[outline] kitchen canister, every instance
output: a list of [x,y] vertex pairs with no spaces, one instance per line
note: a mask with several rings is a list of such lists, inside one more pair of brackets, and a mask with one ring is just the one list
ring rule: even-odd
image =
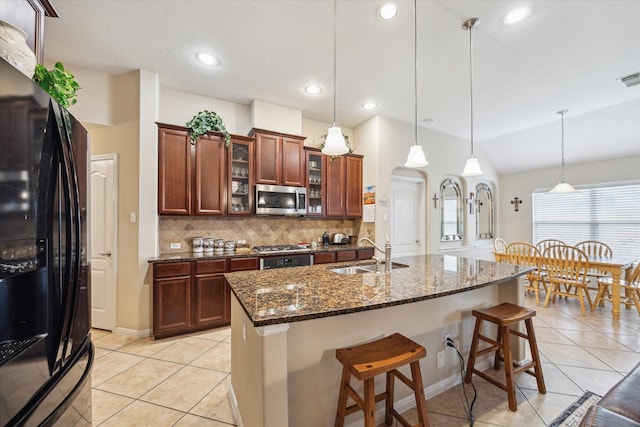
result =
[[231,252],[235,251],[235,242],[233,241],[225,241],[224,244],[224,251],[227,252]]
[[224,252],[224,248],[225,242],[223,239],[214,239],[213,248],[214,252],[219,253],[220,253]]
[[196,253],[200,253],[203,252],[203,245],[204,241],[203,237],[193,237],[192,242],[192,251]]
[[204,252],[210,253],[213,252],[214,248],[214,239],[212,238],[204,238],[203,243],[203,248]]

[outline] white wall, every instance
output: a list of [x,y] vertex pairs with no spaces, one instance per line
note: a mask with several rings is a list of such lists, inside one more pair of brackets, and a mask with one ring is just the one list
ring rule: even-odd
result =
[[[427,253],[436,253],[440,251],[459,250],[456,254],[466,256],[489,257],[491,251],[486,249],[493,242],[475,242],[475,215],[469,215],[469,209],[465,208],[465,239],[461,242],[440,242],[439,210],[433,208],[432,196],[438,190],[441,180],[447,175],[454,175],[458,176],[466,195],[475,190],[476,184],[481,181],[491,183],[498,183],[498,175],[481,151],[476,150],[476,154],[479,159],[484,172],[482,176],[465,179],[460,176],[470,150],[469,141],[429,129],[418,127],[418,139],[430,164],[419,169],[427,173],[426,197],[430,202],[426,213],[427,229]],[[356,128],[356,135],[360,141],[364,135],[376,146],[364,148],[360,150],[365,156],[364,185],[376,185],[376,241],[383,242],[390,229],[389,223],[384,221],[384,215],[390,216],[390,206],[385,206],[385,202],[390,200],[391,177],[394,169],[403,167],[410,147],[414,142],[414,129],[412,125],[379,116],[364,123]],[[483,249],[477,251],[476,247]]]
[[[534,190],[541,189],[550,189],[559,182],[560,174],[559,168],[553,168],[499,176],[499,196],[498,210],[501,214],[499,232],[498,236],[509,242],[518,241],[532,242],[532,208],[531,195]],[[565,171],[566,181],[577,187],[584,185],[636,180],[640,180],[640,156],[566,166]],[[515,212],[510,202],[516,196],[524,201],[519,208],[519,212]]]

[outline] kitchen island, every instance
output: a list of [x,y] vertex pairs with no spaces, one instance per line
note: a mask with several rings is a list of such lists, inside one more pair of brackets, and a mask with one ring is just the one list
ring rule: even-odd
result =
[[[531,270],[527,267],[442,255],[425,255],[393,259],[399,265],[389,274],[370,272],[358,274],[341,274],[332,270],[339,267],[368,264],[372,261],[303,267],[266,271],[250,271],[224,274],[232,290],[231,312],[232,348],[230,397],[240,426],[327,426],[333,424],[336,409],[341,367],[335,358],[335,349],[360,343],[398,332],[425,346],[428,353],[421,366],[427,397],[438,394],[459,382],[459,366],[454,352],[448,349],[441,360],[443,367],[436,367],[436,354],[444,350],[443,339],[447,332],[459,343],[463,354],[468,351],[474,326],[473,309],[490,306],[505,301],[522,305],[523,291],[517,279]],[[396,395],[396,407],[401,412],[413,406],[413,398],[407,389],[399,385]],[[362,418],[361,412],[347,416],[347,424]],[[524,358],[523,346],[519,345],[515,352],[515,360]],[[376,382],[376,390],[384,388],[384,376]]]

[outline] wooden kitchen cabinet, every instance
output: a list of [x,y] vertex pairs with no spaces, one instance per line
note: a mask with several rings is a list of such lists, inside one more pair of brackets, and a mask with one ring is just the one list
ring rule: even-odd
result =
[[357,258],[358,260],[362,260],[371,259],[374,255],[375,249],[372,247],[367,247],[363,248],[359,248],[357,251]]
[[231,317],[230,306],[230,290],[223,273],[233,271],[254,270],[258,269],[258,257],[253,257],[241,258],[218,259],[168,263],[153,263],[153,335],[156,339],[223,326],[230,324]]
[[255,178],[254,174],[255,146],[255,140],[250,137],[242,137],[234,135],[231,140],[231,146],[228,152],[228,166],[227,171],[228,175],[227,196],[227,214],[232,215],[247,215],[254,212],[254,193]]
[[331,217],[362,217],[362,155],[345,155],[331,158],[328,158],[326,176],[326,216]]
[[226,213],[226,165],[227,161],[223,136],[217,133],[210,133],[199,138],[195,145],[191,143],[188,129],[183,127],[158,123],[158,214],[163,215],[221,215]]
[[191,324],[191,262],[186,262],[165,264],[154,264],[153,299],[153,332],[155,339],[176,334],[188,329]]
[[255,136],[255,151],[256,155],[255,172],[255,184],[295,186],[305,186],[305,159],[303,147],[305,137],[283,134],[261,129],[251,129],[250,136]]
[[353,155],[351,156],[346,156],[346,163],[345,172],[346,176],[345,185],[345,213],[347,217],[362,217],[363,205],[363,180],[362,173],[363,157]]
[[321,264],[332,263],[336,261],[336,252],[332,251],[330,252],[318,252],[314,253],[314,264]]
[[326,193],[325,189],[326,171],[326,163],[327,157],[322,155],[319,149],[307,147],[304,147],[305,155],[305,161],[307,188],[307,216],[325,216],[325,205]]
[[227,259],[214,260],[195,261],[194,314],[193,324],[199,326],[209,326],[213,327],[224,324],[230,320],[230,311],[228,306],[230,302],[226,294],[226,281],[223,274],[227,269]]

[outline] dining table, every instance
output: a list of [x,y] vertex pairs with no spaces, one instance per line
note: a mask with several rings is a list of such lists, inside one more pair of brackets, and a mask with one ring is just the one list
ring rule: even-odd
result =
[[[588,256],[589,264],[589,268],[611,273],[612,281],[611,295],[612,301],[611,313],[614,320],[620,320],[621,290],[620,282],[625,276],[630,274],[633,264],[640,261],[640,257],[634,256],[613,256],[609,257],[597,256]],[[507,253],[501,252],[494,252],[494,257],[497,262],[508,262],[508,257]],[[545,264],[545,260],[542,256],[539,260],[534,256],[535,261],[540,261],[541,266]],[[631,303],[625,303],[626,310],[631,308]]]

